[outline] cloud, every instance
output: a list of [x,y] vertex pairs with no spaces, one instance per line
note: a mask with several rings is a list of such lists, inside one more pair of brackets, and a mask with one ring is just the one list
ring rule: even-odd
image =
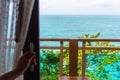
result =
[[120,0],[40,0],[40,10],[41,14],[84,14],[86,13],[90,14],[88,13],[93,14],[98,14],[99,11],[100,13],[101,14],[113,14],[111,13],[115,14],[116,11],[116,14],[120,14],[120,8],[119,10],[120,4]]

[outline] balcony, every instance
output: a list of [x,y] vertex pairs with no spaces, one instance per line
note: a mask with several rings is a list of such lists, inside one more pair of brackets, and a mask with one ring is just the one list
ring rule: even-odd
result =
[[[40,46],[40,49],[59,49],[60,51],[60,78],[58,79],[63,80],[90,80],[90,78],[87,78],[85,74],[86,72],[86,50],[120,50],[120,46],[86,46],[86,43],[89,42],[120,42],[120,39],[108,38],[110,39],[106,38],[107,39],[103,38],[105,39],[101,38],[40,38],[40,42],[50,42],[48,41],[55,42],[59,42],[60,44],[60,46]],[[68,77],[64,77],[63,74],[63,50],[66,49],[70,51],[69,56],[69,75]],[[81,74],[83,75],[79,76],[78,77],[77,68],[78,70],[77,66],[81,64],[78,64],[78,49],[82,50],[82,72]],[[64,42],[68,42],[69,44],[69,46],[64,46]],[[80,47],[79,45],[79,41],[80,42],[82,43]]]

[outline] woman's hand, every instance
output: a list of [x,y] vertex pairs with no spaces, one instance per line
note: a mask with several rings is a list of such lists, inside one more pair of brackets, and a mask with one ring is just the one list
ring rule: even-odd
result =
[[22,58],[20,58],[16,67],[14,70],[19,73],[19,75],[23,74],[28,68],[31,64],[35,64],[36,66],[36,59],[35,52],[30,53],[32,52],[25,52],[27,53],[23,54],[24,55],[20,57]]
[[36,66],[36,59],[35,52],[30,53],[32,52],[27,52],[22,55],[24,56],[21,56],[19,60],[17,65],[14,70],[11,71],[0,76],[0,80],[14,80],[19,76],[23,74],[28,68],[31,64],[35,64]]

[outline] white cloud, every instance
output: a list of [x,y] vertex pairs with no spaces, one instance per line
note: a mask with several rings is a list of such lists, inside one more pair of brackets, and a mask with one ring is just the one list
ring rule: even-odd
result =
[[120,0],[40,0],[40,13],[43,14],[120,14],[120,8],[119,10],[120,4]]

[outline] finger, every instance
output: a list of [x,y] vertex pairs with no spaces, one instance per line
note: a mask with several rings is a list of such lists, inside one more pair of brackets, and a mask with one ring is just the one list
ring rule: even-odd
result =
[[23,59],[24,57],[26,61],[27,60],[31,62],[35,55],[32,51],[32,54],[31,52],[27,52],[23,55]]
[[30,64],[32,64],[37,65],[36,58],[36,57],[35,55]]
[[31,53],[28,51],[26,52],[21,56],[26,56]]
[[28,52],[25,53],[21,56],[26,59],[28,59],[32,57],[34,55],[32,53]]
[[33,60],[35,55],[34,54],[30,54],[27,59],[29,59],[31,62]]
[[25,56],[28,58],[30,58],[35,55],[34,52],[28,52]]
[[33,62],[36,66],[37,64],[36,57],[36,53],[34,51],[34,57]]
[[36,59],[36,55],[34,58],[34,64],[37,65]]

